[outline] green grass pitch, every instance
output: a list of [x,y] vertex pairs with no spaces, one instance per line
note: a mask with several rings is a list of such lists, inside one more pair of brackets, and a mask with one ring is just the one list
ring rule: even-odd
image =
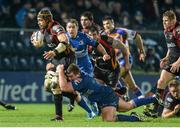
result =
[[[86,117],[86,112],[76,105],[75,109],[71,112],[67,112],[66,105],[63,106],[64,120],[63,122],[53,122],[49,120],[53,117],[54,117],[54,105],[52,104],[16,104],[17,108],[18,109],[14,111],[6,110],[1,107],[0,108],[0,127],[180,127],[180,118],[164,119],[156,118],[158,119],[147,118],[145,122],[103,122],[101,121],[101,117],[97,117],[91,120],[87,120]],[[143,109],[142,107],[134,110],[132,110],[141,113]]]

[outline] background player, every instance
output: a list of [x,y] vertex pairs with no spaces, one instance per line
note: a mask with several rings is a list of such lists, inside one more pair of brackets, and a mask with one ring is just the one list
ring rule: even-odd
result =
[[[134,40],[136,42],[140,52],[139,59],[143,61],[144,61],[145,57],[145,53],[142,40],[140,35],[136,32],[131,30],[127,30],[120,28],[115,28],[114,21],[110,16],[105,16],[102,21],[103,22],[104,32],[101,34],[105,34],[112,37],[116,39],[118,39],[124,43],[125,43],[129,50],[128,38],[130,38]],[[121,66],[121,75],[124,79],[127,84],[129,89],[133,91],[135,95],[139,97],[140,95],[141,97],[142,93],[139,88],[136,84],[132,75],[131,70],[128,70],[125,64],[125,61],[120,50],[117,50],[116,55],[117,53],[117,59],[118,59]],[[131,66],[133,59],[131,53],[129,58]],[[130,51],[129,52],[130,54]]]

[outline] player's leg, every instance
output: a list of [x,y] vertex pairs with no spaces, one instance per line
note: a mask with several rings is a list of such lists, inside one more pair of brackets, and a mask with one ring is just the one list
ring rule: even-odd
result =
[[120,98],[119,100],[118,109],[119,113],[121,111],[128,111],[141,106],[144,105],[146,105],[152,103],[159,103],[159,101],[157,97],[153,96],[151,97],[139,98],[135,98],[128,102],[127,102]]
[[171,80],[176,76],[171,73],[165,70],[162,70],[160,77],[157,83],[157,89],[156,93],[160,94],[162,98],[164,90],[170,80]]
[[15,110],[17,108],[15,106],[8,104],[2,101],[0,101],[0,105],[1,105],[8,110]]
[[[162,70],[160,77],[157,83],[157,87],[155,95],[160,99],[158,100],[162,100],[164,96],[164,91],[169,81],[173,79],[173,78],[176,76],[171,73],[165,70]],[[159,105],[158,103],[154,103],[153,105],[153,109],[151,110],[147,110],[149,111],[148,114],[149,115],[155,117],[159,116],[158,115]],[[147,111],[144,112],[147,113]]]
[[74,102],[77,96],[78,95],[73,93],[67,92],[62,92],[62,95],[68,98],[69,98],[70,102],[68,105],[68,111],[71,112],[74,108],[75,105]]
[[105,121],[112,122],[116,121],[116,107],[112,106],[105,106],[107,107],[103,107],[101,111],[102,111],[101,116],[102,114],[102,120]]
[[132,90],[137,97],[142,96],[142,93],[140,89],[136,84],[131,72],[132,71],[128,71],[124,77],[124,79],[127,84],[129,89]]
[[53,71],[47,71],[46,76],[45,74],[44,86],[45,90],[53,94],[55,106],[55,116],[52,120],[51,118],[51,121],[61,121],[63,120],[62,109],[62,96],[61,91],[59,87],[60,86],[56,86],[57,84],[57,74]]
[[80,93],[77,92],[77,94],[76,101],[78,105],[84,109],[87,113],[88,120],[89,119],[91,119],[95,117],[96,115],[87,104],[87,103],[84,99],[80,94]]

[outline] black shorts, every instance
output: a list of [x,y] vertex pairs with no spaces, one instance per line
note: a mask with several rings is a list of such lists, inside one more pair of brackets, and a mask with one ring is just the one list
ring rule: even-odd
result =
[[103,81],[108,85],[112,87],[115,87],[119,79],[120,69],[118,65],[115,69],[104,69],[100,68],[96,65],[95,64],[94,71],[94,77]]
[[76,58],[74,54],[67,56],[60,58],[62,59],[57,59],[55,58],[51,60],[51,62],[54,66],[55,65],[56,68],[59,64],[63,64],[64,66],[65,71],[66,70],[70,64],[75,63],[76,63]]
[[171,73],[177,76],[180,76],[180,69],[177,73],[177,71],[175,72],[171,72],[170,70],[172,66],[169,66],[173,63],[176,62],[179,57],[180,56],[173,56],[169,57],[167,65],[164,66],[163,69],[166,70],[166,71]]

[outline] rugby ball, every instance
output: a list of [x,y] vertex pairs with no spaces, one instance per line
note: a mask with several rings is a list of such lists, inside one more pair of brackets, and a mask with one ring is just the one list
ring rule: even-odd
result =
[[31,36],[31,43],[32,43],[34,47],[39,48],[43,46],[44,34],[40,31],[35,31],[37,32],[33,32],[33,34]]

